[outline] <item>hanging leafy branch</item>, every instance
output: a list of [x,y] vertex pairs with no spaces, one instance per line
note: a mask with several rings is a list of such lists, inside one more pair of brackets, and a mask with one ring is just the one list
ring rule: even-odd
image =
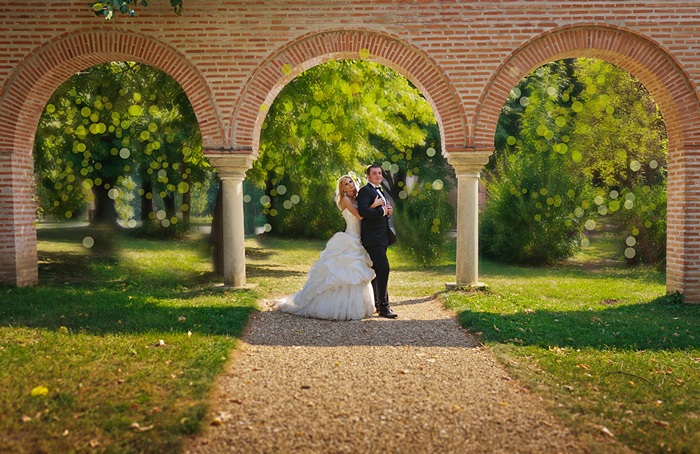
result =
[[[123,14],[127,14],[132,17],[135,16],[136,13],[133,7],[138,3],[144,7],[148,6],[148,0],[109,0],[107,1],[93,2],[91,6],[96,16],[102,16],[107,20],[111,20],[116,12]],[[174,11],[178,16],[182,13],[183,5],[183,0],[170,0],[170,3]]]

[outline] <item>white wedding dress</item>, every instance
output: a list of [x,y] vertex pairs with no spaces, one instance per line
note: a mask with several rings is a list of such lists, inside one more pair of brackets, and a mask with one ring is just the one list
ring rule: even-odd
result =
[[344,208],[342,215],[346,222],[346,230],[333,235],[327,243],[325,249],[321,252],[319,260],[314,263],[308,273],[306,282],[302,290],[287,298],[278,301],[277,306],[280,310],[301,316],[335,320],[357,320],[367,317],[371,317],[374,311],[374,298],[371,283],[375,276],[370,258],[360,241],[360,220]]

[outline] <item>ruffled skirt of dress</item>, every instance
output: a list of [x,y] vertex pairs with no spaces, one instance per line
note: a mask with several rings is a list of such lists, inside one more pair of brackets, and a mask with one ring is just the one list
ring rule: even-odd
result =
[[328,242],[318,261],[313,264],[307,275],[306,283],[301,291],[287,298],[278,301],[277,306],[280,310],[302,316],[335,320],[357,320],[367,317],[371,317],[374,311],[374,298],[371,283],[375,276],[369,256],[358,238],[343,232],[337,232]]

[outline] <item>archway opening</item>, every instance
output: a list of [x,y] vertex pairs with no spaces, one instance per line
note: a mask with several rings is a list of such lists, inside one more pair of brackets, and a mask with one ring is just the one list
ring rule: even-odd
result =
[[[194,226],[210,222],[214,207],[217,180],[202,153],[202,138],[194,112],[182,87],[165,72],[143,63],[115,61],[86,68],[62,83],[48,100],[39,121],[34,144],[39,236],[56,237],[56,232],[50,233],[45,229],[60,227],[87,252],[94,254],[110,253],[119,234],[147,238],[174,239],[185,237]],[[53,269],[69,272],[70,268],[51,260]],[[39,252],[40,265],[48,263]]]
[[482,218],[481,251],[486,256],[506,261],[530,264],[550,264],[572,258],[579,250],[589,251],[592,239],[599,245],[604,238],[608,259],[619,262],[644,263],[661,267],[665,264],[666,212],[666,176],[668,143],[665,126],[659,108],[643,85],[625,70],[600,60],[580,58],[555,61],[538,68],[520,81],[512,90],[499,120],[495,142],[496,150],[490,166],[489,182],[490,196]]
[[379,163],[384,171],[384,185],[397,209],[393,221],[405,252],[426,263],[442,259],[449,233],[454,227],[454,208],[449,189],[455,185],[454,174],[441,153],[440,131],[431,106],[415,85],[389,67],[369,61],[337,59],[309,68],[286,84],[271,104],[260,127],[259,156],[247,178],[246,209],[257,216],[257,228],[269,236],[288,236],[312,238],[327,238],[334,232],[344,229],[343,220],[333,202],[339,176],[349,173],[359,186],[366,183],[364,172],[368,164]]

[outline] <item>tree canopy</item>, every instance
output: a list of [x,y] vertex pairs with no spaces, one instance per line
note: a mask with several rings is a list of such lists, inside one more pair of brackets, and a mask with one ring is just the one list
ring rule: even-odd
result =
[[[35,163],[39,184],[40,204],[46,214],[61,219],[71,218],[89,202],[95,203],[95,222],[116,223],[115,203],[119,205],[126,222],[134,219],[133,201],[135,191],[141,199],[141,218],[167,226],[178,222],[188,210],[187,199],[192,178],[207,166],[201,154],[201,138],[194,114],[181,86],[165,73],[149,66],[127,62],[115,62],[89,68],[66,81],[53,93],[40,120],[35,140]],[[176,211],[175,202],[176,198],[182,203]]]
[[[324,236],[340,227],[341,218],[329,224],[327,213],[333,208],[333,192],[337,178],[344,174],[354,174],[360,184],[365,167],[373,162],[382,164],[393,195],[397,200],[407,196],[405,181],[407,177],[417,180],[424,175],[432,183],[436,174],[445,175],[444,159],[435,150],[439,148],[439,133],[431,107],[419,91],[406,79],[387,67],[367,61],[337,60],[309,69],[286,85],[269,109],[261,134],[260,155],[248,175],[249,179],[265,192],[263,200],[269,225],[277,231],[312,236]],[[310,209],[312,205],[323,209]]]
[[[643,86],[628,72],[602,61],[582,58],[557,61],[543,66],[527,76],[513,89],[499,119],[496,137],[496,152],[491,164],[489,196],[481,234],[483,250],[500,258],[525,262],[540,261],[547,262],[565,258],[588,240],[580,230],[593,231],[599,223],[627,225],[625,257],[634,259],[641,244],[656,249],[647,256],[659,257],[658,249],[665,250],[665,174],[667,143],[665,126],[657,105]],[[557,208],[557,196],[562,204]]]

